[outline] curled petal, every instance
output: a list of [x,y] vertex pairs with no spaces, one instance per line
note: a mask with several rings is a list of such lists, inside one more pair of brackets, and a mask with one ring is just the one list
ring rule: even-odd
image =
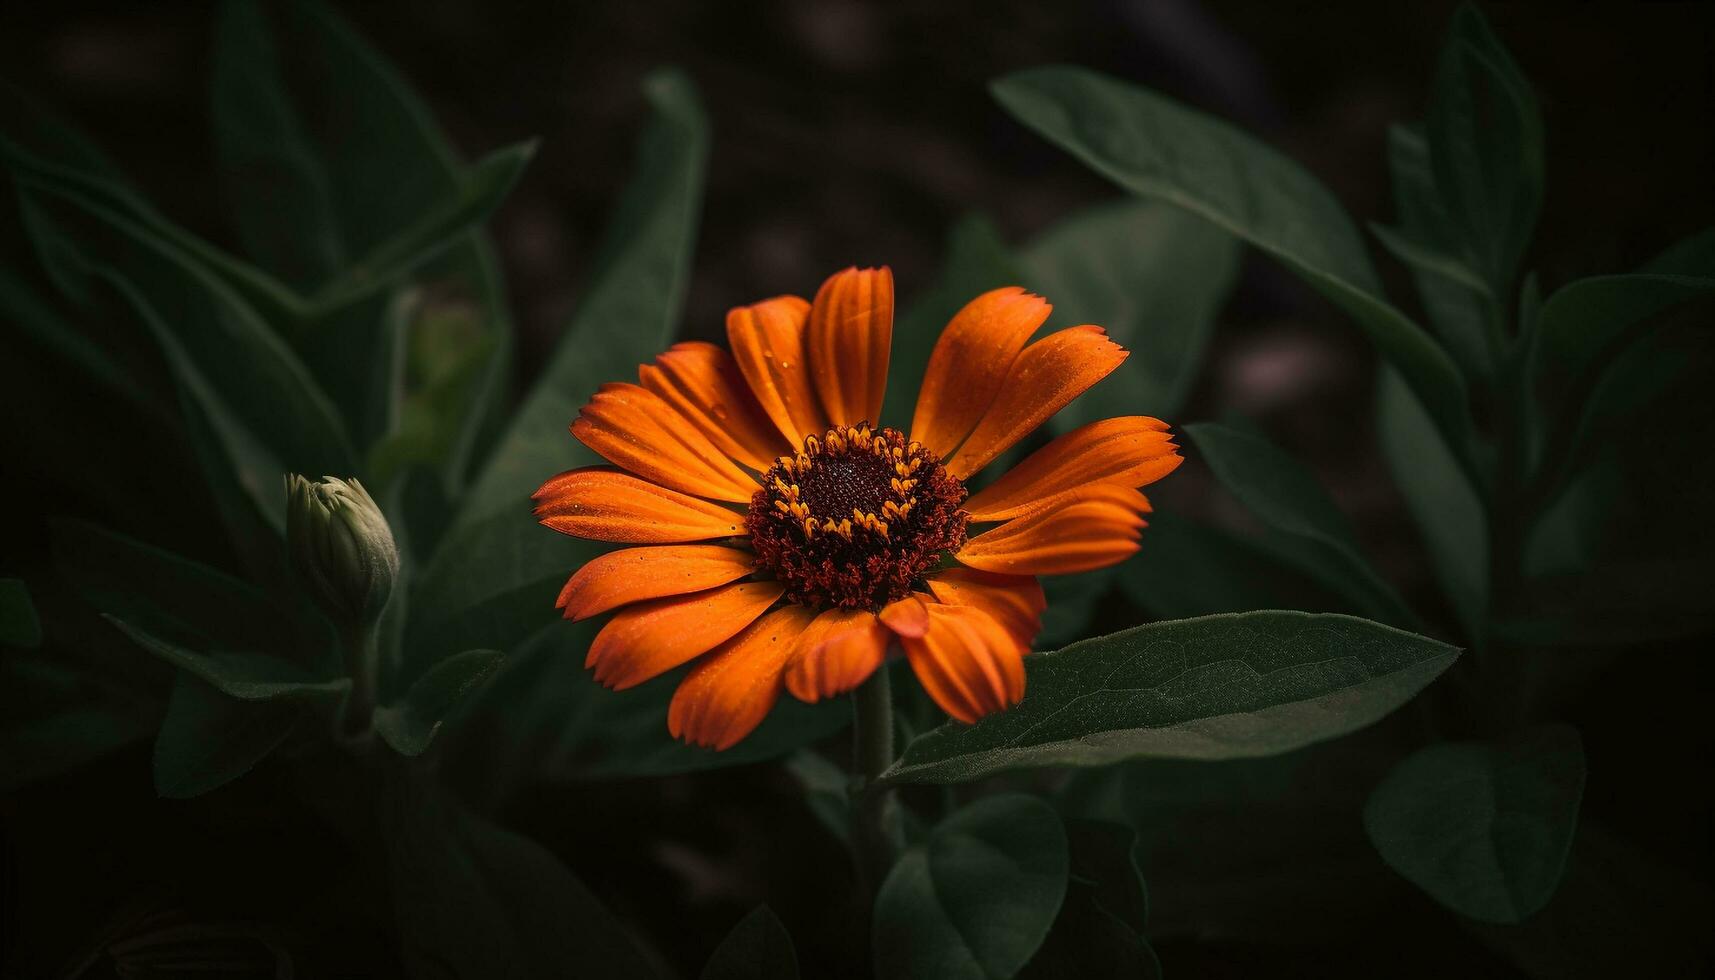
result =
[[1011,365],[1002,384],[1003,397],[995,398],[968,438],[947,463],[949,472],[961,480],[970,477],[1116,368],[1128,356],[1126,351],[1108,338],[1100,327],[1086,325],[1058,331],[1024,349]]
[[1059,498],[1054,506],[1035,510],[969,539],[956,557],[962,564],[987,571],[1026,575],[1065,574],[1104,567],[1121,561],[1137,551],[1137,539],[1146,522],[1141,515],[1151,510],[1146,497],[1135,489],[1098,483]]
[[663,399],[641,386],[619,383],[603,385],[571,425],[571,432],[578,440],[609,461],[652,482],[693,495],[746,504],[761,486]]
[[878,423],[886,383],[894,314],[894,287],[890,268],[872,269],[849,268],[829,278],[819,290],[809,313],[808,350],[813,378],[827,417],[838,424]]
[[778,700],[784,666],[798,639],[815,614],[805,606],[787,605],[765,614],[701,659],[682,680],[668,708],[669,733],[694,745],[723,750],[743,739],[760,724]]
[[1041,298],[1014,286],[993,290],[972,300],[951,319],[938,340],[927,365],[914,414],[910,436],[943,457],[953,452],[980,421],[1002,390],[1008,371],[1032,334],[1045,322],[1052,307]]
[[927,693],[952,717],[967,724],[1014,704],[1023,696],[1025,680],[1022,658],[1025,650],[1016,637],[980,608],[966,605],[930,604],[928,628],[922,636],[901,638],[908,660]]
[[1041,629],[1041,616],[1047,605],[1044,589],[1035,577],[1026,575],[1008,575],[971,568],[954,567],[938,573],[928,581],[930,589],[941,603],[952,605],[970,605],[985,611],[1028,649]]
[[631,543],[671,543],[713,539],[743,534],[743,518],[735,511],[605,466],[573,469],[553,477],[536,490],[534,514],[543,525],[569,535],[596,540]]
[[730,638],[752,622],[785,591],[778,582],[739,582],[690,595],[664,598],[631,605],[619,610],[593,639],[584,666],[594,668],[596,681],[614,689],[625,689],[648,680],[690,660]]
[[759,406],[735,360],[724,348],[701,341],[679,343],[657,357],[655,364],[639,367],[639,378],[643,386],[668,403],[723,453],[758,471],[766,470],[789,446]]
[[568,620],[581,620],[637,601],[698,592],[725,584],[748,575],[754,567],[754,555],[747,551],[716,545],[692,544],[635,547],[613,551],[589,561],[570,577],[556,603]]
[[805,336],[810,304],[798,296],[782,296],[749,306],[735,308],[728,313],[727,326],[732,352],[760,407],[794,448],[806,435],[823,433],[829,427],[814,389]]
[[894,632],[902,636],[921,636],[928,626],[928,604],[918,595],[909,595],[885,606],[878,614],[881,622]]
[[800,700],[811,703],[853,690],[882,665],[891,633],[871,611],[832,609],[822,612],[801,635],[785,670],[785,686]]
[[1001,521],[1053,503],[1056,497],[1088,485],[1103,483],[1135,488],[1149,484],[1173,471],[1182,461],[1166,424],[1152,418],[1135,416],[1109,419],[1084,425],[1049,442],[965,502],[964,508],[975,522]]

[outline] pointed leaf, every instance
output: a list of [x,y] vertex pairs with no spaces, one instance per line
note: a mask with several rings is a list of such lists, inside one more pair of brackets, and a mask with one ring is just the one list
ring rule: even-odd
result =
[[416,756],[425,751],[439,730],[444,719],[460,701],[486,681],[501,665],[505,654],[491,650],[472,650],[455,655],[436,664],[412,685],[401,701],[378,708],[374,720],[375,729],[395,750],[406,756]]
[[302,719],[297,707],[286,702],[257,703],[234,700],[190,673],[181,670],[154,748],[154,778],[157,791],[164,798],[181,799],[193,797],[217,788],[248,772],[286,739]]
[[318,678],[276,658],[249,651],[195,651],[165,640],[113,616],[106,618],[144,649],[215,687],[226,696],[245,701],[267,701],[287,699],[309,699],[326,702],[336,701],[350,684],[347,678]]
[[760,905],[739,922],[717,948],[701,973],[701,980],[797,980],[800,974],[795,950],[790,936],[778,918],[767,905]]

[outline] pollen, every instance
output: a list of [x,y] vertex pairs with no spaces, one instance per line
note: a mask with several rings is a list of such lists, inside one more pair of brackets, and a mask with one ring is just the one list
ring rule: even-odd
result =
[[892,428],[873,428],[867,423],[832,428],[822,435],[807,435],[799,452],[777,458],[751,502],[747,521],[758,569],[784,582],[789,600],[809,606],[875,610],[910,593],[950,553],[964,544],[968,515],[960,508],[967,494],[961,482],[949,474],[935,454]]

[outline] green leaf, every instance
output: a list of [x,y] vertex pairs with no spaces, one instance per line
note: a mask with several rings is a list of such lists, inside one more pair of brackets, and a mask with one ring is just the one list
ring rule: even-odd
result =
[[439,730],[444,719],[458,702],[485,682],[500,667],[505,654],[491,650],[470,650],[438,662],[412,685],[400,702],[378,707],[374,719],[375,729],[395,750],[406,756],[416,756],[425,751]]
[[164,798],[183,799],[201,795],[245,774],[287,739],[302,718],[297,707],[287,702],[257,703],[234,700],[189,672],[180,671],[154,748],[154,779],[157,793]]
[[1134,851],[1138,834],[1129,826],[1104,821],[1074,819],[1066,825],[1070,849],[1070,874],[1067,895],[1049,936],[1019,975],[1020,980],[1090,980],[1107,977],[1116,980],[1152,980],[1161,976],[1161,967],[1143,934],[1147,921],[1147,896]]
[[1026,659],[1027,688],[1021,704],[969,726],[951,722],[916,738],[882,778],[891,783],[961,783],[1006,770],[1058,765],[1095,766],[1145,756],[1215,760],[1274,754],[1362,729],[1399,707],[1442,673],[1459,656],[1456,647],[1353,617],[1267,611],[1143,625]]
[[69,660],[62,649],[52,648],[29,652],[12,651],[0,659],[0,791],[11,791],[35,780],[66,772],[153,734],[159,726],[160,707],[147,695],[103,682],[103,678]]
[[0,645],[23,648],[34,648],[40,646],[43,638],[41,623],[27,587],[23,581],[15,578],[0,578]]
[[1044,296],[1054,307],[1051,328],[1096,323],[1132,354],[1114,372],[1056,415],[1052,423],[1060,431],[1105,418],[1142,414],[1166,419],[1176,414],[1195,383],[1214,321],[1235,280],[1239,250],[1237,241],[1214,225],[1180,209],[1157,201],[1126,200],[1090,208],[1054,225],[1022,252],[1026,287]]
[[1073,879],[1091,888],[1096,902],[1140,936],[1148,925],[1148,895],[1136,855],[1137,833],[1123,824],[1097,820],[1076,820],[1067,824],[1070,847],[1070,872]]
[[983,293],[1001,287],[1022,284],[1025,278],[1018,260],[1009,249],[992,220],[980,215],[964,215],[949,232],[942,264],[932,285],[905,305],[895,325],[881,422],[909,432],[922,381],[931,353],[945,326],[960,309]]
[[677,329],[697,223],[708,137],[706,121],[688,78],[669,72],[650,76],[645,90],[654,112],[640,144],[638,171],[611,222],[603,261],[580,308],[536,386],[530,392],[421,578],[413,607],[435,611],[412,630],[421,650],[456,648],[456,644],[510,647],[555,617],[552,604],[559,582],[573,569],[599,552],[596,546],[558,536],[537,525],[530,515],[529,494],[546,479],[570,467],[596,462],[596,457],[568,436],[565,429],[581,405],[603,383],[635,377],[636,369],[669,345]]
[[702,980],[796,980],[799,976],[797,957],[790,935],[773,911],[766,904],[760,905],[739,922],[717,948],[700,975]]
[[1545,170],[1543,129],[1539,109],[1529,84],[1476,7],[1468,2],[1457,10],[1441,57],[1427,119],[1428,143],[1436,187],[1450,219],[1462,232],[1462,243],[1497,294],[1509,294],[1520,257],[1529,244],[1541,206]]
[[382,802],[381,823],[392,830],[386,838],[391,871],[394,910],[407,974],[417,977],[448,977],[463,980],[585,976],[625,980],[658,976],[645,954],[583,883],[542,845],[466,810],[425,772],[397,770],[390,775]]
[[1543,305],[1535,350],[1538,378],[1576,380],[1592,377],[1611,359],[1616,345],[1634,342],[1643,334],[1637,328],[1674,306],[1715,291],[1715,278],[1643,273],[1589,277],[1569,283],[1552,294]]
[[1447,907],[1470,918],[1493,923],[1519,923],[1545,906],[1558,887],[1575,831],[1586,774],[1582,743],[1576,730],[1562,724],[1536,728],[1493,742],[1440,743],[1424,748],[1401,762],[1375,790],[1364,810],[1364,825],[1374,845],[1391,867]]
[[1311,612],[1356,612],[1351,602],[1305,575],[1282,555],[1291,555],[1298,542],[1278,534],[1240,536],[1213,526],[1203,525],[1167,510],[1151,515],[1139,553],[1117,567],[1115,579],[1125,594],[1156,619],[1175,619],[1267,609],[1290,609]]
[[849,795],[848,788],[852,777],[838,766],[814,751],[806,748],[792,753],[784,762],[785,767],[798,783],[804,794],[805,802],[817,820],[835,838],[843,843],[850,843]]
[[269,701],[287,699],[308,699],[331,702],[342,695],[351,682],[345,678],[318,678],[276,658],[248,651],[195,651],[164,640],[113,616],[106,616],[108,620],[147,651],[203,680],[231,698],[247,701]]
[[1259,435],[1212,423],[1198,423],[1183,427],[1222,484],[1267,526],[1293,538],[1295,546],[1283,556],[1351,600],[1368,616],[1402,626],[1416,626],[1416,617],[1389,584],[1380,577],[1362,555],[1348,521],[1307,468]]
[[1417,399],[1393,371],[1383,368],[1377,382],[1377,428],[1383,455],[1423,537],[1433,569],[1469,637],[1478,635],[1487,610],[1489,565],[1487,513],[1483,501],[1453,461],[1451,454]]
[[1386,359],[1397,367],[1429,410],[1465,465],[1472,466],[1465,382],[1444,350],[1411,320],[1387,302],[1356,229],[1335,198],[1300,166],[1271,148],[1220,121],[1184,107],[1153,92],[1081,67],[1055,66],[1017,72],[991,83],[992,94],[1016,118],[1131,193],[1165,201],[1198,215],[1276,258],[1355,319]]
[[1001,980],[1017,974],[1047,936],[1067,890],[1068,849],[1064,830],[1052,808],[1031,796],[1004,794],[983,799],[958,811],[935,828],[926,845],[906,851],[889,873],[877,895],[873,919],[873,943],[876,975],[887,980]]

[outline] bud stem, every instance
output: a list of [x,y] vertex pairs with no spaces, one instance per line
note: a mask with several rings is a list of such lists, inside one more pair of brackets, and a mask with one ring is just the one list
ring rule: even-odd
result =
[[375,625],[355,624],[343,629],[341,639],[347,673],[353,683],[343,717],[344,733],[348,736],[359,736],[369,732],[377,697],[379,666],[377,631]]

